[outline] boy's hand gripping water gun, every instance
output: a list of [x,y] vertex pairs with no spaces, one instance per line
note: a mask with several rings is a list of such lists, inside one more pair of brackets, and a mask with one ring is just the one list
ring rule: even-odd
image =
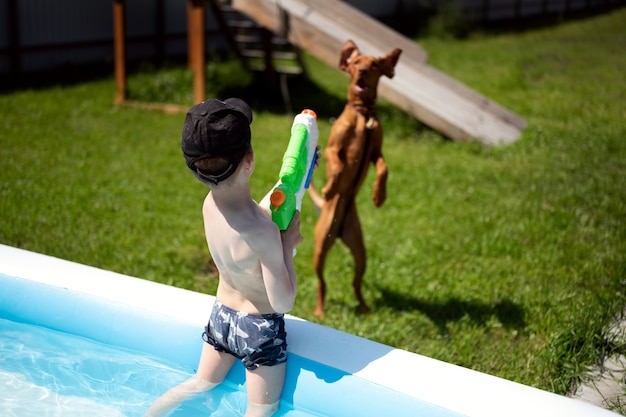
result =
[[270,196],[272,219],[278,226],[280,230],[286,230],[290,223],[296,211],[301,209],[302,199],[306,190],[309,186],[316,163],[317,155],[317,145],[319,134],[315,111],[305,109],[295,117],[291,130],[291,137],[286,151],[284,155],[282,164],[279,174],[279,180]]

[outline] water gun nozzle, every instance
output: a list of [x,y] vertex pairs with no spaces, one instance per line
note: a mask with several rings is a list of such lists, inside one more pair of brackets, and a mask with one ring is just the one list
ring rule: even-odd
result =
[[306,114],[310,115],[314,118],[317,119],[317,115],[316,114],[313,110],[309,109],[305,109],[303,110],[302,110],[301,114]]

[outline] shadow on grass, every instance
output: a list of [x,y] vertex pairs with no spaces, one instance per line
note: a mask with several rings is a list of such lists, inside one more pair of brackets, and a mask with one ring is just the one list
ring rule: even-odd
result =
[[464,300],[454,297],[444,300],[424,300],[384,288],[379,288],[382,296],[376,303],[378,307],[387,307],[400,311],[418,311],[424,314],[435,324],[442,335],[448,334],[448,325],[466,318],[480,327],[488,327],[491,319],[495,318],[504,328],[522,331],[526,326],[523,309],[517,304],[506,298],[492,303],[486,303],[475,300]]
[[[205,74],[206,88],[206,98],[218,98],[239,97],[246,101],[256,110],[281,114],[291,111],[296,114],[304,108],[315,108],[320,117],[336,117],[342,110],[345,103],[345,91],[330,93],[319,87],[314,81],[303,76],[294,76],[288,75],[282,80],[278,74],[270,81],[261,73],[248,70],[237,60],[227,56],[209,58]],[[127,94],[129,99],[141,102],[155,102],[189,106],[193,105],[193,74],[184,61],[174,59],[158,65],[147,61],[127,62]],[[52,69],[0,77],[0,93],[8,93],[24,89],[40,90],[57,87],[65,88],[84,83],[115,78],[111,62],[101,62],[90,64],[69,64]],[[115,87],[111,88],[111,97],[115,96]]]
[[[225,89],[219,92],[220,97],[235,96],[240,97],[251,105],[256,111],[267,111],[273,113],[298,113],[305,108],[314,108],[319,118],[327,118],[339,116],[345,104],[345,92],[339,92],[335,95],[324,90],[312,80],[304,77],[287,76],[285,84],[281,84],[281,79],[277,76],[275,81],[269,83],[264,80],[261,74],[254,74],[252,81],[245,89]],[[286,85],[285,94],[281,88]]]
[[[246,101],[255,111],[293,115],[308,107],[315,110],[319,119],[332,121],[341,114],[346,103],[346,94],[349,82],[347,76],[341,86],[331,90],[318,84],[313,77],[276,74],[270,81],[261,73],[248,70],[239,61],[227,56],[209,59],[206,70],[206,98],[224,99],[230,97],[238,97]],[[128,62],[127,98],[138,103],[165,103],[187,108],[193,106],[193,76],[186,63],[174,60],[157,65],[149,62]],[[22,89],[45,89],[55,87],[65,88],[79,84],[102,80],[113,80],[114,76],[110,65],[95,64],[91,65],[68,65],[63,68],[35,73],[22,74],[15,78],[0,78],[0,93],[6,93]],[[385,135],[401,138],[416,138],[423,132],[431,130],[413,116],[381,99],[377,105],[377,113],[385,128]],[[116,93],[115,86],[111,85],[110,96],[112,101]]]

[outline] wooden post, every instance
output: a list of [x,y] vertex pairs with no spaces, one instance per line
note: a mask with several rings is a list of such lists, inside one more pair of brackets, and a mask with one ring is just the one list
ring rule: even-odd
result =
[[127,90],[126,75],[125,24],[125,0],[113,0],[114,32],[114,55],[116,86],[116,94],[114,102],[116,104],[122,104],[126,99]]
[[205,100],[205,91],[206,87],[205,72],[205,9],[204,0],[188,0],[188,63],[194,74],[194,102],[199,103]]

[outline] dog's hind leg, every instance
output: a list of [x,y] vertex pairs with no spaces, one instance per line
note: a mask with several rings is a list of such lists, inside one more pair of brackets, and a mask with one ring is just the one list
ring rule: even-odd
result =
[[343,227],[340,236],[342,240],[349,249],[353,257],[355,270],[352,286],[357,299],[359,303],[359,310],[363,313],[369,313],[370,309],[365,301],[361,291],[362,281],[366,268],[366,251],[363,239],[362,230],[355,204],[352,204],[346,214]]
[[323,273],[325,260],[325,253],[318,257],[316,253],[315,263],[315,267],[316,273],[318,277],[318,282],[317,301],[314,313],[316,316],[322,318],[324,315],[324,303],[326,292],[326,285]]
[[326,292],[326,285],[324,277],[324,270],[326,258],[328,252],[334,243],[337,237],[337,219],[334,215],[336,208],[336,200],[326,202],[323,206],[318,220],[315,227],[315,232],[314,269],[318,278],[318,291],[317,302],[315,310],[315,315],[319,317],[323,317],[324,311],[324,303]]
[[[324,233],[324,237],[322,241],[316,244],[314,255],[314,267],[318,280],[318,285],[317,302],[315,310],[315,315],[321,318],[324,314],[324,303],[326,292],[326,284],[324,276],[324,270],[326,257],[336,238],[336,236],[328,233]],[[316,234],[318,229],[316,226]]]

